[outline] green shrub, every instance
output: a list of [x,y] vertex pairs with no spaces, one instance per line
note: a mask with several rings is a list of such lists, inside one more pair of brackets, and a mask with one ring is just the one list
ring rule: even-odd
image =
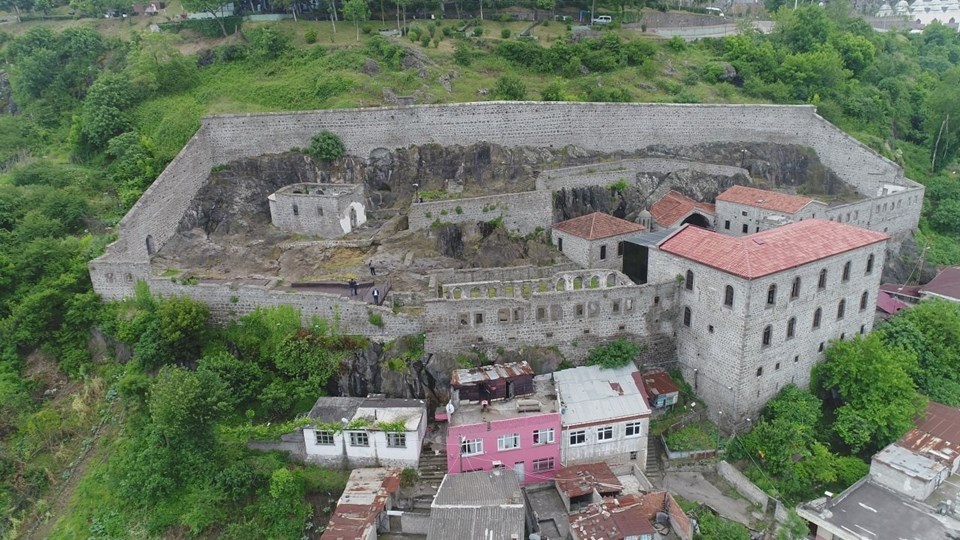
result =
[[291,45],[289,36],[274,27],[265,26],[259,27],[249,32],[248,37],[250,45],[250,49],[253,55],[261,59],[275,59],[290,49]]
[[619,339],[612,342],[602,345],[596,347],[591,350],[585,362],[586,365],[595,365],[604,368],[615,368],[625,366],[633,362],[641,350],[640,346],[634,343],[628,342],[622,339]]
[[476,37],[481,37],[483,33],[483,27],[480,26],[476,26],[473,30],[473,36]]
[[452,37],[453,33],[453,29],[450,27],[443,27],[442,30],[442,34],[443,36],[448,38]]
[[338,159],[344,156],[346,152],[345,147],[339,136],[329,131],[324,130],[312,137],[309,153],[312,157],[321,161],[330,161]]
[[369,323],[379,328],[383,328],[384,322],[381,314],[373,312],[370,312],[368,318]]
[[456,214],[461,215],[463,212],[463,210],[461,206],[456,206],[455,209],[454,208]]
[[510,38],[511,34],[511,30],[508,28],[503,28],[501,31],[501,38],[506,39]]
[[498,99],[517,101],[524,100],[526,93],[526,87],[520,78],[512,75],[504,75],[497,80],[493,90],[493,96]]
[[307,44],[312,44],[316,43],[318,38],[317,31],[314,29],[308,29],[304,34],[304,39]]
[[419,474],[417,470],[409,467],[403,469],[401,473],[400,479],[400,483],[401,487],[412,487],[419,479]]
[[456,64],[465,67],[470,65],[473,58],[473,54],[468,44],[461,41],[456,44],[454,50],[453,59]]
[[420,39],[420,43],[422,47],[428,47],[430,43],[431,37],[429,34],[423,34]]

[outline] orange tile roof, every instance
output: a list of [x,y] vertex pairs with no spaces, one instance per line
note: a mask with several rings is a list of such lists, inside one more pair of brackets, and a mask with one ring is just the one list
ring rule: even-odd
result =
[[672,226],[689,214],[692,210],[698,210],[712,216],[716,214],[715,205],[696,201],[676,191],[671,191],[651,206],[650,210],[651,216],[656,223],[663,227],[668,227]]
[[716,200],[761,208],[791,214],[795,213],[814,201],[812,198],[759,189],[740,185],[735,185],[720,194]]
[[621,219],[602,212],[594,212],[594,213],[554,224],[553,228],[584,239],[593,240],[637,232],[644,230],[644,226]]
[[826,220],[804,220],[743,237],[733,237],[696,227],[686,226],[660,243],[659,248],[663,251],[748,279],[758,278],[889,239],[887,234]]

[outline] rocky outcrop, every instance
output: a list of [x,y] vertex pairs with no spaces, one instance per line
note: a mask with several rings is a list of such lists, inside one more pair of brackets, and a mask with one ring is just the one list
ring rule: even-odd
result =
[[12,88],[10,83],[8,74],[4,71],[0,69],[0,114],[4,114],[13,115],[17,113],[19,109],[13,98]]

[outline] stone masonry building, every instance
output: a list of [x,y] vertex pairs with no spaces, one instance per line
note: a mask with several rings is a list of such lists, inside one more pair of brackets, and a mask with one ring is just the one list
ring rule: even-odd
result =
[[271,220],[274,226],[282,230],[334,238],[349,233],[358,226],[366,222],[363,186],[358,184],[336,184],[303,183],[285,186],[268,197]]
[[786,384],[808,385],[811,367],[822,359],[827,342],[871,331],[888,234],[820,219],[799,222],[743,237],[733,237],[687,225],[649,250],[651,281],[673,280],[678,283],[676,332],[678,359],[685,378],[713,408],[711,412],[729,426],[753,415]]
[[625,238],[643,230],[643,226],[600,212],[595,212],[587,215],[554,224],[551,231],[552,240],[557,249],[573,261],[585,268],[610,268],[618,270],[622,268],[623,242]]

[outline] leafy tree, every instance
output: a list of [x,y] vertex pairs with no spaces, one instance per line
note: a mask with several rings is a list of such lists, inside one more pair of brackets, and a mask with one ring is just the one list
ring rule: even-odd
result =
[[931,169],[935,171],[941,169],[952,161],[956,156],[960,147],[960,102],[957,98],[956,90],[960,87],[960,68],[955,67],[943,74],[941,81],[927,96],[924,106],[925,112],[924,123],[930,145]]
[[321,161],[331,161],[342,158],[346,153],[345,147],[339,136],[329,131],[324,130],[312,137],[309,152],[311,156]]
[[343,12],[345,17],[355,23],[356,33],[356,41],[359,41],[359,36],[360,30],[359,25],[361,21],[365,21],[370,18],[371,12],[366,0],[347,0],[343,6]]
[[131,127],[127,112],[139,98],[139,90],[133,86],[128,78],[120,74],[105,73],[93,84],[84,102],[81,114],[78,118],[80,126],[79,133],[80,137],[79,144],[86,144],[97,150],[103,149],[109,140],[127,130]]
[[264,60],[271,60],[277,58],[289,50],[291,46],[291,41],[289,36],[276,28],[271,26],[263,26],[255,29],[248,33],[248,38],[250,42],[250,48],[254,57]]
[[799,7],[795,10],[779,10],[775,16],[774,39],[794,53],[812,53],[828,42],[837,31],[835,23],[828,17],[825,10],[816,5],[810,4]]
[[176,34],[162,32],[156,33],[152,32],[141,35],[127,55],[127,70],[131,84],[150,93],[177,93],[191,87],[198,79],[198,71],[195,62],[181,53],[176,46],[182,39]]
[[215,19],[221,30],[223,37],[227,37],[228,35],[226,28],[223,22],[221,8],[223,4],[222,0],[183,0],[181,3],[183,8],[189,11],[209,13]]
[[524,99],[526,94],[526,88],[522,80],[515,76],[511,75],[504,75],[497,80],[492,93],[495,98],[505,100],[519,101]]
[[626,366],[634,362],[641,349],[639,345],[620,339],[619,339],[603,345],[599,345],[591,350],[585,362],[586,365],[595,365],[604,368],[614,368]]
[[826,352],[827,361],[814,368],[813,378],[820,389],[837,392],[842,404],[838,409],[834,428],[842,440],[855,451],[878,449],[902,436],[912,425],[913,419],[925,406],[924,399],[918,393],[910,374],[917,370],[917,358],[915,354],[901,349],[888,348],[877,333],[864,338],[859,335],[852,340],[834,342]]
[[148,406],[151,420],[168,444],[175,447],[192,446],[212,440],[214,422],[225,410],[221,399],[227,390],[218,378],[209,372],[194,372],[177,366],[164,366],[157,374],[150,386]]

